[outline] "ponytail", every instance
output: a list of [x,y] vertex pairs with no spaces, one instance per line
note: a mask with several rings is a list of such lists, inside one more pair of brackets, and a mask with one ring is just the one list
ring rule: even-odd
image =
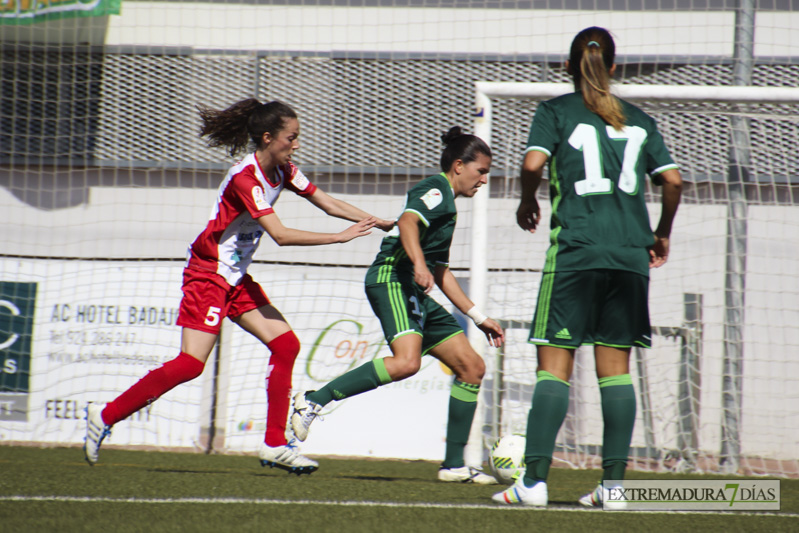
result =
[[201,105],[197,106],[203,124],[201,130],[200,137],[208,136],[207,144],[211,147],[225,146],[231,156],[235,156],[248,147],[250,141],[258,148],[263,146],[263,135],[267,132],[274,136],[283,129],[285,119],[290,118],[296,119],[297,115],[291,107],[278,101],[262,104],[256,99],[251,98],[240,101],[221,111],[212,109]]
[[591,27],[580,32],[574,39],[571,46],[569,72],[573,77],[575,88],[581,91],[586,108],[598,115],[615,129],[620,130],[624,127],[626,120],[620,101],[610,91],[610,69],[614,63],[615,55],[615,44],[609,32],[603,28]]

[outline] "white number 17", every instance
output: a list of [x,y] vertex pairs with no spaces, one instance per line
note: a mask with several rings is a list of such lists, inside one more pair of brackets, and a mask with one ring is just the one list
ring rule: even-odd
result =
[[[600,194],[612,192],[612,181],[604,176],[601,161],[600,143],[597,130],[593,125],[581,123],[574,130],[568,140],[569,144],[574,148],[582,151],[585,171],[585,179],[575,182],[575,191],[577,195]],[[636,169],[641,149],[647,138],[646,130],[638,126],[625,126],[620,132],[611,126],[606,126],[606,133],[611,140],[626,140],[621,172],[618,178],[618,188],[629,194],[637,193],[638,183]]]

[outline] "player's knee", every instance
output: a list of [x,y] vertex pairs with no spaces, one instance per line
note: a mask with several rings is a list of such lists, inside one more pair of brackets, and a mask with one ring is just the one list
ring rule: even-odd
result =
[[481,383],[486,371],[486,365],[482,358],[475,353],[474,356],[467,359],[461,369],[460,376],[456,372],[456,377],[463,382],[477,384]]
[[300,352],[301,344],[299,339],[294,331],[290,331],[283,335],[286,339],[285,349],[292,360],[296,359]]
[[421,360],[417,358],[411,359],[407,359],[399,360],[393,369],[394,371],[392,376],[392,380],[397,381],[413,376],[421,369]]
[[300,340],[293,331],[288,331],[269,342],[267,346],[272,353],[272,360],[276,357],[282,361],[293,363],[296,359],[300,351],[301,345]]
[[193,365],[190,370],[186,371],[184,375],[185,381],[189,381],[194,379],[200,376],[204,369],[204,364],[200,363],[199,365]]
[[477,363],[475,364],[474,373],[475,378],[481,382],[485,374],[486,370],[486,365],[482,359],[478,359]]
[[205,363],[185,352],[181,352],[178,357],[166,363],[160,368],[163,382],[170,387],[193,380],[201,375],[204,369]]

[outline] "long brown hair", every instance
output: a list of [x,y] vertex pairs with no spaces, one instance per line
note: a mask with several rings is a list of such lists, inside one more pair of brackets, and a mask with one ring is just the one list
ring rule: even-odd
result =
[[615,44],[608,30],[598,27],[589,27],[577,34],[571,45],[569,61],[569,73],[573,78],[575,89],[582,92],[584,102],[587,108],[598,115],[615,129],[620,130],[624,127],[626,119],[620,101],[610,92],[610,70],[614,63],[615,55]]
[[197,107],[203,123],[200,136],[208,136],[208,146],[213,147],[223,146],[227,148],[230,155],[233,156],[246,149],[251,140],[258,149],[262,147],[264,133],[269,133],[274,136],[283,129],[285,119],[297,118],[295,111],[289,106],[276,100],[262,105],[257,99],[250,98],[238,102],[223,110],[215,110],[201,105]]

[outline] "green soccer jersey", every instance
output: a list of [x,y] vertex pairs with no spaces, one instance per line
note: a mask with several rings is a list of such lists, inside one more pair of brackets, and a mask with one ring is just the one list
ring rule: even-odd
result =
[[667,169],[677,168],[668,151],[653,119],[638,108],[621,100],[627,125],[619,132],[585,107],[581,93],[575,92],[541,103],[536,112],[530,132],[526,151],[538,150],[550,157],[550,195],[552,206],[550,244],[544,268],[545,272],[603,269],[627,270],[648,276],[648,249],[654,242],[644,195],[646,173],[653,178]]
[[[456,224],[457,214],[452,187],[446,175],[442,173],[424,179],[408,191],[403,213],[414,213],[423,225],[420,229],[420,243],[428,267],[432,273],[437,264],[448,264],[450,247]],[[413,280],[413,265],[404,250],[399,237],[399,229],[396,227],[383,238],[380,250],[366,274],[366,284],[385,283],[391,281],[404,283]]]

